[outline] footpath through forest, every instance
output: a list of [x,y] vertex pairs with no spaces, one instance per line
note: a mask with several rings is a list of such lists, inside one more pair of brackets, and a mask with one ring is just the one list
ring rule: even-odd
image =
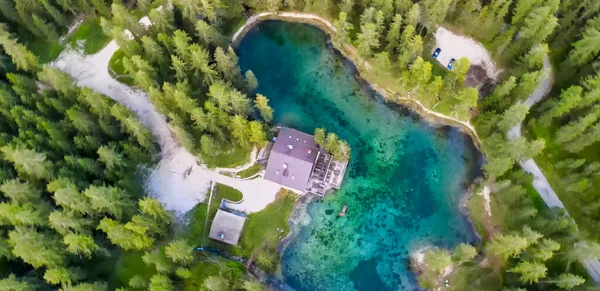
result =
[[[519,161],[520,166],[524,171],[533,175],[534,179],[532,185],[549,208],[558,207],[567,211],[544,175],[533,159],[529,159],[524,161]],[[552,68],[549,58],[547,56],[544,60],[543,67],[546,72],[547,70],[547,76],[540,83],[534,91],[523,103],[529,108],[530,108],[544,98],[550,91],[552,87],[554,79]],[[600,283],[600,261],[593,259],[589,259],[582,262],[589,274],[596,283]],[[522,137],[522,121],[520,123],[511,128],[507,134],[508,139],[516,139]]]
[[140,90],[135,89],[119,82],[111,77],[108,70],[111,57],[119,48],[115,41],[111,41],[108,45],[99,52],[92,55],[85,55],[81,52],[74,50],[64,51],[52,65],[72,76],[80,87],[87,87],[97,92],[107,96],[126,107],[136,114],[138,118],[154,135],[160,146],[162,155],[158,167],[153,169],[146,186],[151,196],[155,197],[164,204],[166,209],[176,212],[180,216],[192,209],[197,203],[205,201],[207,192],[212,181],[232,187],[242,192],[244,200],[236,207],[249,213],[260,211],[275,199],[276,195],[280,188],[278,184],[259,178],[248,180],[238,180],[198,165],[198,159],[180,144],[164,116],[157,112],[154,106],[149,100],[147,94]]

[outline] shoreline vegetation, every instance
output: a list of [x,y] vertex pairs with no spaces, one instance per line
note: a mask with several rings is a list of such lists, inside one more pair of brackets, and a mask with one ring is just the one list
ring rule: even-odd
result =
[[413,98],[408,97],[404,97],[390,89],[381,86],[369,76],[368,71],[371,66],[368,61],[359,56],[355,47],[348,43],[344,43],[342,48],[331,40],[336,30],[331,22],[325,18],[313,13],[295,12],[262,12],[249,17],[246,21],[235,33],[232,38],[230,44],[233,48],[237,47],[247,32],[263,21],[272,20],[277,20],[301,23],[312,25],[317,27],[327,34],[333,45],[333,48],[354,65],[359,75],[369,87],[383,97],[387,101],[394,102],[409,108],[431,124],[437,126],[451,126],[456,127],[462,132],[469,135],[472,139],[474,144],[481,154],[485,155],[481,148],[482,142],[473,126],[469,123],[427,108],[419,101]]
[[[456,128],[461,132],[470,136],[473,144],[480,154],[485,157],[485,153],[482,149],[482,142],[475,129],[471,124],[432,110],[427,108],[418,100],[408,97],[403,97],[388,88],[382,87],[369,77],[368,71],[371,66],[368,62],[358,55],[355,46],[345,42],[342,49],[332,40],[335,29],[328,20],[313,13],[295,12],[262,12],[250,16],[242,26],[232,36],[230,44],[231,48],[237,48],[248,32],[264,21],[275,20],[308,24],[316,27],[325,32],[332,44],[333,49],[353,65],[362,81],[369,88],[381,96],[387,102],[391,102],[409,109],[431,125],[435,127],[451,126]],[[478,218],[473,218],[468,203],[472,196],[479,195],[479,189],[484,187],[485,180],[479,175],[465,188],[465,192],[461,197],[459,205],[457,205],[468,221],[471,229],[479,241],[488,240],[490,227],[478,228],[477,223]],[[300,197],[294,204],[292,211],[287,222],[291,231],[278,244],[277,250],[280,256],[299,233],[307,214],[306,209],[313,199],[309,197]],[[490,210],[489,200],[485,199],[485,209]],[[417,250],[411,257],[415,258],[421,250]],[[486,215],[491,217],[491,211],[485,211]],[[480,218],[489,221],[489,217]],[[411,259],[411,264],[416,261]],[[418,270],[415,274],[421,274]],[[451,274],[448,270],[446,275]],[[481,229],[485,231],[480,233]]]

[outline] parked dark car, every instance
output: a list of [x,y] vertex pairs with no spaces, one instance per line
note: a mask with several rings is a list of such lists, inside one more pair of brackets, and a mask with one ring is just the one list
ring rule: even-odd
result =
[[455,61],[455,60],[453,57],[449,62],[447,66],[448,71],[449,70],[452,70],[453,69],[453,65]]
[[433,59],[437,59],[441,52],[441,48],[438,48],[433,52],[432,57]]

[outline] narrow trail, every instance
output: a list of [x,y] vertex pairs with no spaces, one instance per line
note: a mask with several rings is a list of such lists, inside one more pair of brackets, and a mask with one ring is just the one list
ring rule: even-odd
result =
[[[560,200],[539,167],[532,158],[524,161],[519,161],[520,166],[524,171],[533,175],[534,179],[532,185],[549,208],[558,207],[567,211],[564,205]],[[535,91],[522,103],[526,105],[530,108],[544,98],[550,91],[554,81],[554,77],[552,73],[552,67],[549,59],[547,56],[544,60],[543,67],[548,73],[545,79],[541,81]],[[583,265],[596,284],[600,283],[600,261],[593,259],[589,259],[582,262]],[[516,125],[507,132],[507,136],[510,140],[522,137],[522,121],[517,125]]]

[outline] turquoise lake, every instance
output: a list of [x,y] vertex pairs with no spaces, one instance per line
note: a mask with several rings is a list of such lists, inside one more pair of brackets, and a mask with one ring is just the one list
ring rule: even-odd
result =
[[[342,188],[325,199],[312,202],[308,207],[309,223],[302,228],[283,254],[282,269],[285,285],[299,291],[326,290],[416,290],[417,286],[415,275],[409,270],[409,253],[424,245],[452,247],[462,242],[471,242],[477,239],[467,218],[459,208],[460,200],[466,188],[480,172],[481,156],[474,147],[470,137],[451,127],[434,127],[404,107],[385,103],[359,78],[353,65],[332,48],[326,35],[319,29],[310,25],[277,21],[264,21],[248,32],[237,49],[242,71],[252,70],[259,81],[257,92],[266,95],[275,111],[275,122],[310,133],[317,127],[324,127],[329,132],[335,132],[352,146],[352,157]],[[348,206],[348,215],[342,218],[336,216],[344,204]]]

